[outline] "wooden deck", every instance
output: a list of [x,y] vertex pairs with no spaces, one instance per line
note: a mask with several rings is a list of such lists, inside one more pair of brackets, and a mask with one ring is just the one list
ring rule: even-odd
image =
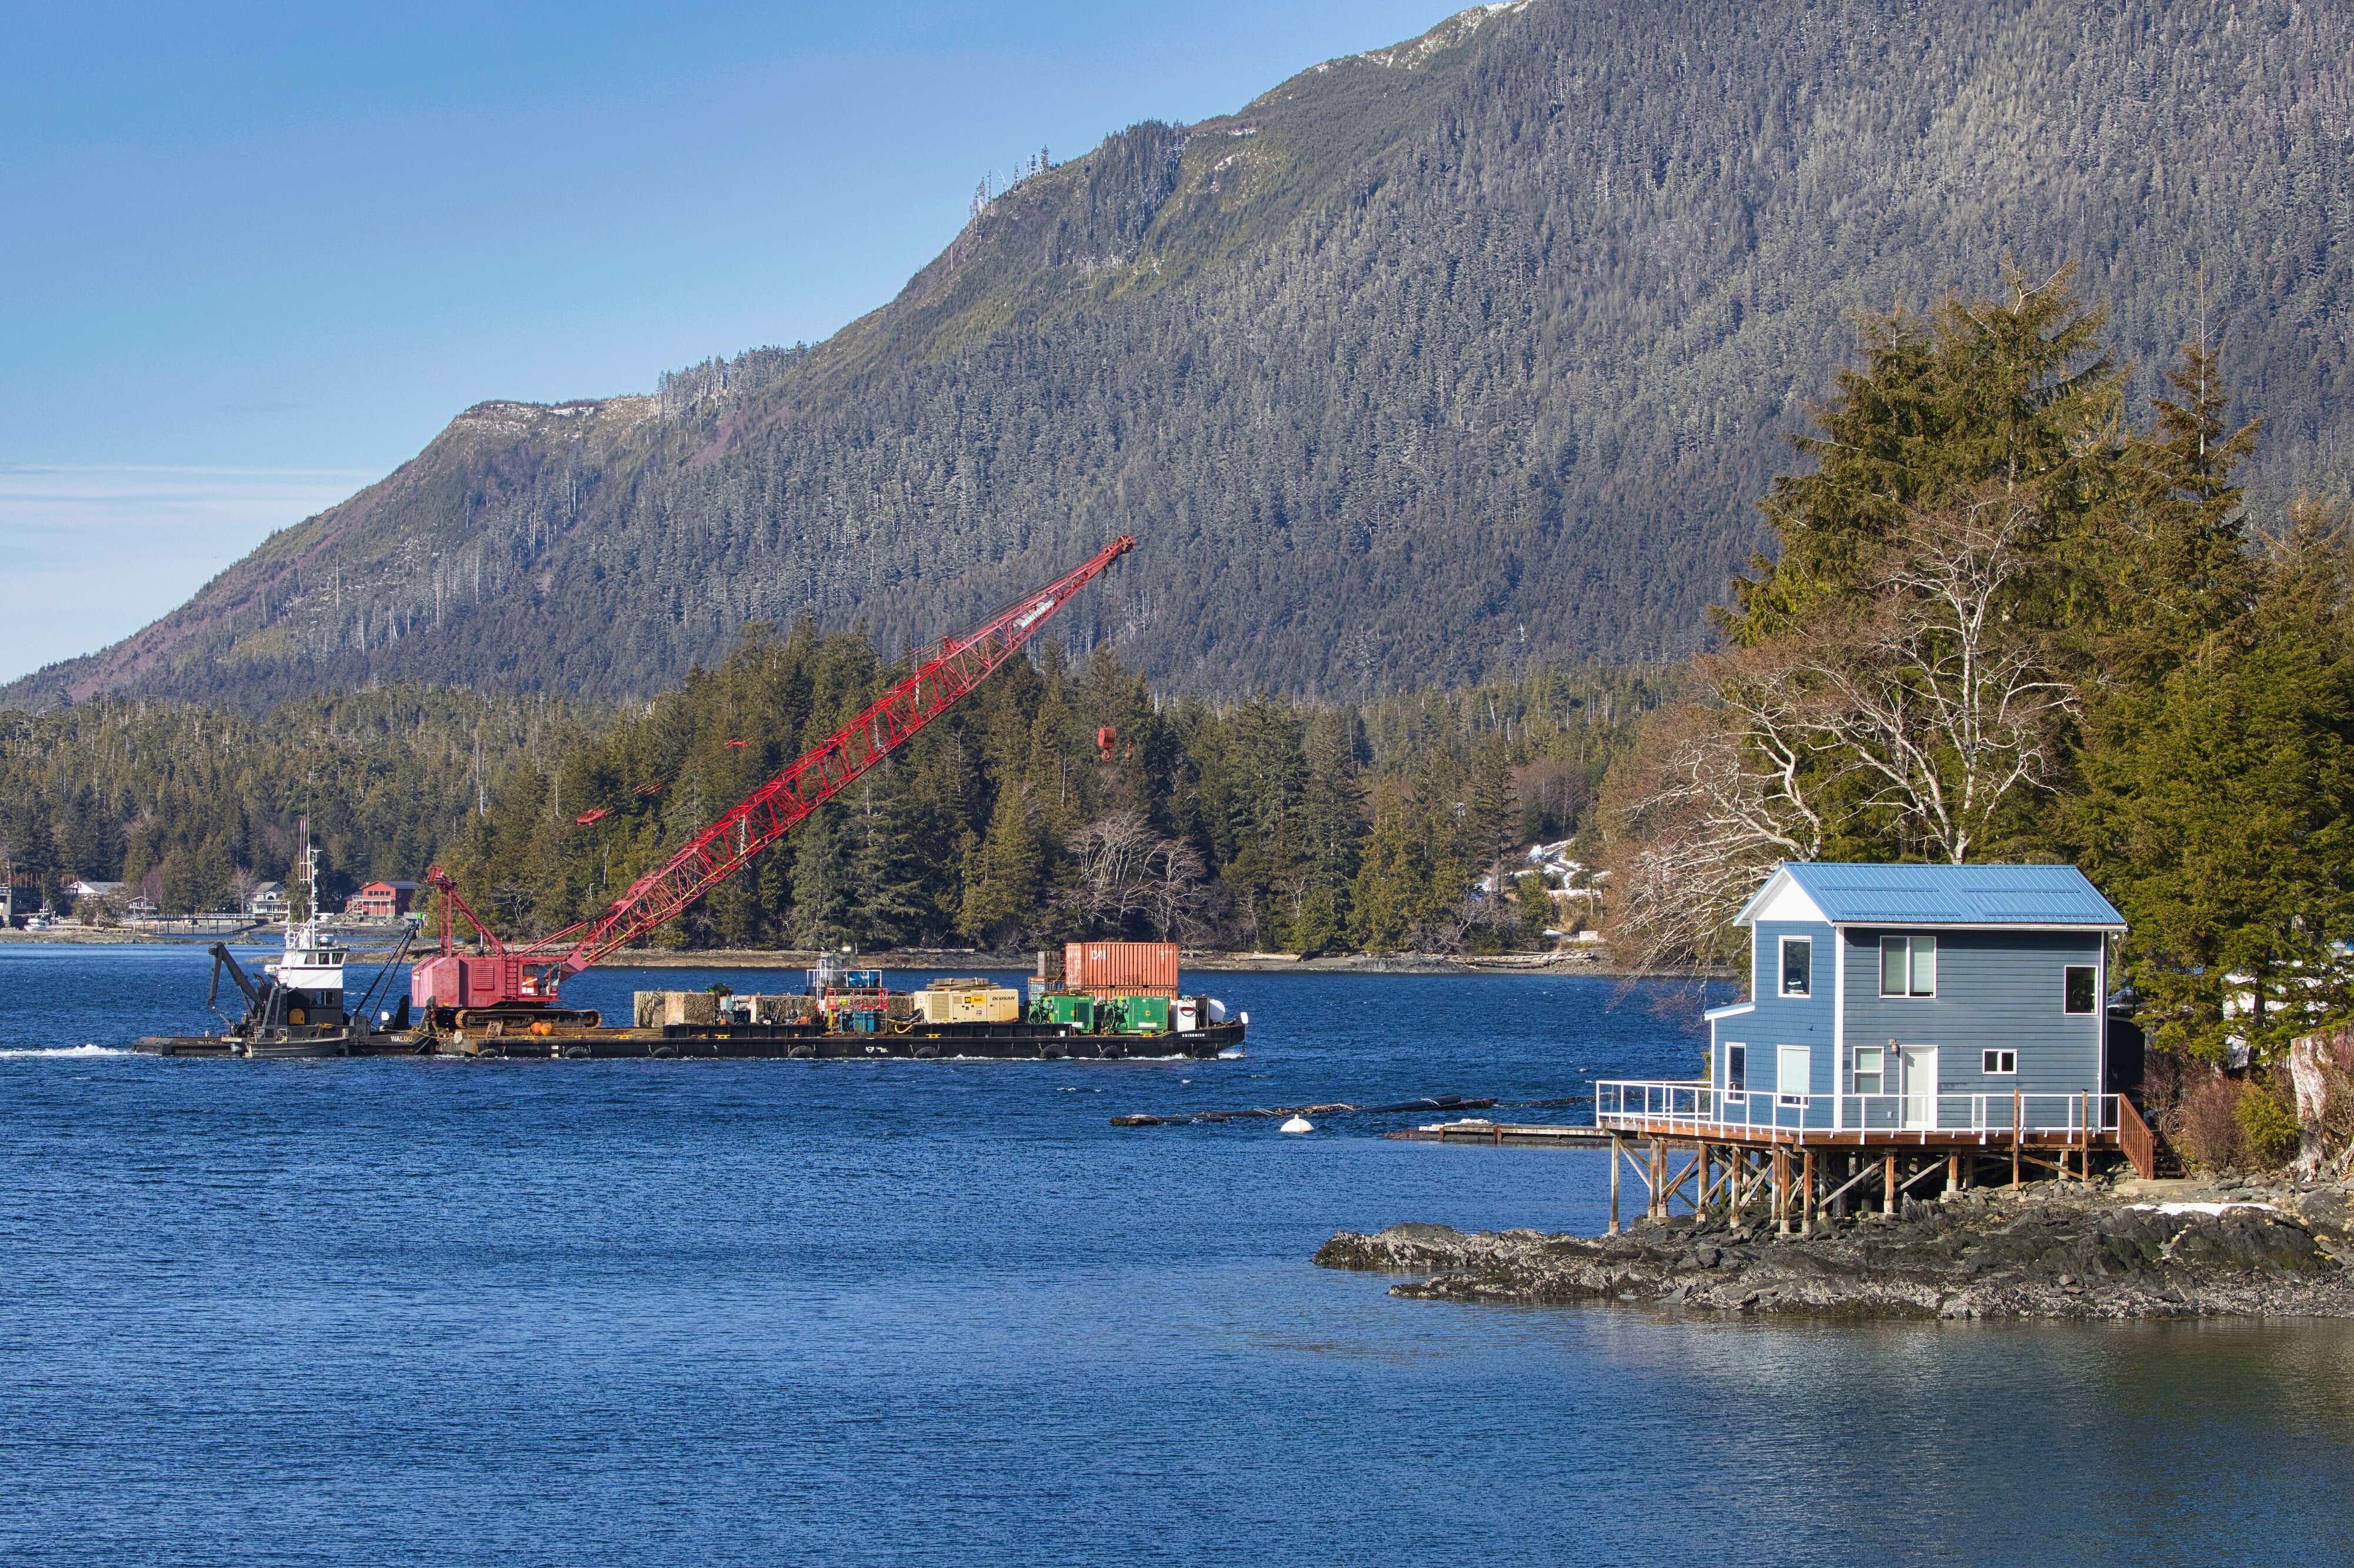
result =
[[1608,1149],[1614,1139],[1610,1132],[1590,1126],[1498,1123],[1480,1118],[1465,1118],[1455,1121],[1387,1132],[1382,1136],[1394,1140],[1471,1144],[1496,1147],[1533,1147]]
[[1613,1133],[1634,1142],[1657,1139],[1681,1145],[1706,1143],[1756,1149],[1876,1149],[2000,1154],[2015,1146],[2039,1152],[2084,1150],[2119,1150],[2123,1146],[2117,1130],[2092,1128],[1809,1128],[1696,1123],[1690,1119],[1614,1115],[1599,1118],[1602,1125],[1595,1129],[1606,1143]]
[[2125,1097],[2084,1094],[2059,1125],[2035,1125],[2021,1097],[2008,1097],[2014,1118],[1996,1128],[1753,1126],[1695,1114],[1718,1103],[1705,1097],[1660,1116],[1623,1108],[1628,1097],[1598,1102],[1593,1126],[1519,1124],[1470,1118],[1389,1132],[1390,1139],[1472,1145],[1604,1150],[1610,1157],[1610,1230],[1620,1229],[1622,1176],[1630,1171],[1645,1194],[1647,1219],[1668,1220],[1678,1208],[1732,1224],[1766,1224],[1802,1234],[1872,1202],[1893,1214],[1910,1198],[1990,1184],[2018,1185],[2033,1179],[2088,1181],[2097,1166],[2122,1155],[2146,1178],[2157,1162],[2157,1139]]

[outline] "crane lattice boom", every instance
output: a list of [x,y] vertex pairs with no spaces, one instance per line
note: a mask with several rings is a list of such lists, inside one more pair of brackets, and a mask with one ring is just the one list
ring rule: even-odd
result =
[[437,865],[427,878],[443,895],[443,954],[454,950],[450,909],[461,911],[497,958],[420,964],[411,989],[419,1005],[445,1007],[542,1006],[554,1001],[560,976],[578,972],[631,942],[650,934],[730,875],[966,695],[1011,659],[1072,596],[1136,545],[1124,535],[1081,566],[962,636],[947,640],[909,675],[833,735],[799,758],[630,887],[603,915],[525,947],[500,944],[458,895],[453,878]]

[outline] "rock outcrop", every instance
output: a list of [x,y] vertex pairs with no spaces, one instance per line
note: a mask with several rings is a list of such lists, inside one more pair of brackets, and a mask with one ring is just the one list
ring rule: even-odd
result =
[[1800,1312],[1874,1317],[2126,1319],[2212,1316],[2354,1316],[2354,1247],[2348,1192],[2339,1187],[2147,1192],[2133,1182],[2119,1190],[2049,1187],[1955,1193],[1935,1202],[1908,1202],[1901,1215],[1867,1215],[1809,1237],[1681,1219],[1642,1223],[1615,1238],[1519,1231],[1468,1234],[1437,1224],[1398,1224],[1373,1234],[1340,1232],[1315,1255],[1320,1266],[1415,1274],[1390,1292],[1403,1298],[1541,1304],[1601,1300],[1740,1312]]

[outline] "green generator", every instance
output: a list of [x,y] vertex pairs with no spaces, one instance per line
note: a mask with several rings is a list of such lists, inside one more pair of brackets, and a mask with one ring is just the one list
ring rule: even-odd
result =
[[1127,996],[1119,999],[1126,1032],[1133,1033],[1168,1033],[1171,1029],[1171,999],[1164,996]]
[[1051,994],[1039,998],[1034,1012],[1038,1022],[1074,1026],[1084,1032],[1092,1033],[1096,1026],[1097,1013],[1095,998],[1086,995]]

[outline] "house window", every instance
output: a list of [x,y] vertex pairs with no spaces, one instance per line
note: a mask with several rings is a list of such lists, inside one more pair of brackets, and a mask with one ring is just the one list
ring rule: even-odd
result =
[[2071,965],[2064,969],[2064,1012],[2069,1014],[2092,1014],[2097,1011],[2097,970],[2094,965]]
[[1883,1092],[1884,1049],[1881,1047],[1856,1047],[1853,1055],[1852,1076],[1852,1093],[1859,1095],[1878,1095]]
[[1724,1088],[1728,1096],[1738,1097],[1745,1095],[1746,1062],[1745,1044],[1732,1043],[1725,1045],[1725,1069]]
[[1884,997],[1934,997],[1936,991],[1936,938],[1933,937],[1885,937],[1882,942],[1881,994]]
[[1983,1070],[1987,1075],[2015,1075],[2017,1071],[2016,1051],[2008,1049],[1999,1050],[1986,1050],[1983,1054]]
[[1811,972],[1811,938],[1784,938],[1781,943],[1781,994],[1786,997],[1805,997],[1810,994]]
[[1807,1045],[1782,1044],[1777,1047],[1777,1093],[1780,1104],[1787,1106],[1802,1106],[1810,1091],[1811,1051]]

